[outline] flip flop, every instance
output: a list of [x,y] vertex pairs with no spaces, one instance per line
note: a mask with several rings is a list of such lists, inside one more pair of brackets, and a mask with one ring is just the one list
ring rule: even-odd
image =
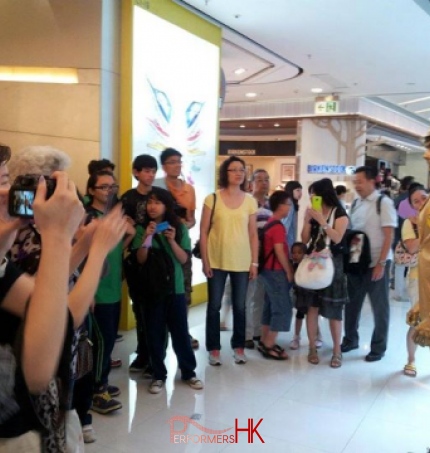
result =
[[331,359],[330,366],[333,368],[340,368],[342,365],[342,354],[333,354]]
[[274,346],[270,348],[264,347],[264,349],[262,353],[263,357],[268,358],[266,359],[281,360],[288,360],[288,354],[285,353],[285,350],[278,345],[275,344]]
[[415,365],[411,364],[406,364],[403,369],[404,375],[411,377],[416,377],[417,375],[417,370]]

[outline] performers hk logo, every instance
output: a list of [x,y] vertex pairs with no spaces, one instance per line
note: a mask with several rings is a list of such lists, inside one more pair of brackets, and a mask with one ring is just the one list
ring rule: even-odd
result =
[[[263,420],[262,418],[254,425],[254,419],[247,419],[247,427],[239,427],[239,421],[235,418],[235,426],[227,429],[219,430],[210,429],[203,426],[191,418],[184,416],[174,416],[167,421],[170,425],[170,443],[181,444],[210,444],[239,443],[239,433],[247,433],[247,443],[252,443],[256,442],[265,443],[258,430]],[[205,434],[186,434],[189,423]],[[234,434],[231,432],[234,428]]]

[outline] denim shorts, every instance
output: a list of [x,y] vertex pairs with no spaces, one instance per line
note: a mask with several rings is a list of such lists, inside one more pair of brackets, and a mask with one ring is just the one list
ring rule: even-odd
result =
[[278,332],[283,331],[281,332],[289,331],[290,329],[292,317],[292,304],[289,292],[289,284],[284,271],[280,270],[268,270],[264,269],[261,275],[264,283],[265,293],[266,291],[262,319],[262,324],[269,326],[271,331]]

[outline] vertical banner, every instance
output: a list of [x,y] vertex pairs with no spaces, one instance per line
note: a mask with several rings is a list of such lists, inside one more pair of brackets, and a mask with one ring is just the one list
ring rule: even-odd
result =
[[[199,221],[204,196],[213,191],[215,174],[214,170],[217,145],[220,64],[219,47],[139,7],[134,6],[133,44],[132,145],[132,157],[142,154],[149,154],[155,157],[160,164],[159,155],[167,147],[173,147],[183,154],[183,179],[194,186],[197,197],[197,208],[196,217]],[[196,265],[193,285],[206,280]],[[199,235],[198,224],[190,232],[193,244]],[[164,177],[161,167],[157,174],[157,178]]]

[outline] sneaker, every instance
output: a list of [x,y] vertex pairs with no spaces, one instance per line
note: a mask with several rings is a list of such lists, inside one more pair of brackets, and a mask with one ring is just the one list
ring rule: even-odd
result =
[[123,335],[119,334],[117,334],[116,337],[115,342],[122,342],[124,339]]
[[153,379],[148,389],[149,392],[153,394],[157,394],[161,392],[164,386],[164,382],[161,380],[157,380]]
[[121,392],[119,388],[116,386],[111,385],[107,385],[107,386],[106,390],[111,397],[119,396]]
[[234,355],[233,353],[234,359],[236,364],[244,364],[247,362],[247,358],[244,352],[244,349],[242,348],[235,348],[234,351]]
[[92,443],[96,441],[97,439],[94,429],[90,423],[89,425],[85,425],[82,427],[83,437],[84,443]]
[[147,364],[143,362],[143,361],[138,355],[129,366],[129,371],[132,372],[142,372],[147,368]]
[[220,357],[220,351],[218,350],[213,350],[209,352],[209,364],[213,366],[220,366],[222,363]]
[[94,394],[91,409],[94,411],[104,415],[122,408],[122,404],[118,401],[111,398],[111,397],[107,391],[103,393]]
[[120,359],[111,359],[111,368],[118,368],[122,366],[122,360]]
[[198,390],[202,390],[204,387],[204,385],[202,381],[195,377],[192,378],[184,381],[186,383],[193,389]]
[[290,346],[289,346],[291,350],[295,350],[299,349],[300,345],[300,337],[296,337],[296,335],[290,343]]

